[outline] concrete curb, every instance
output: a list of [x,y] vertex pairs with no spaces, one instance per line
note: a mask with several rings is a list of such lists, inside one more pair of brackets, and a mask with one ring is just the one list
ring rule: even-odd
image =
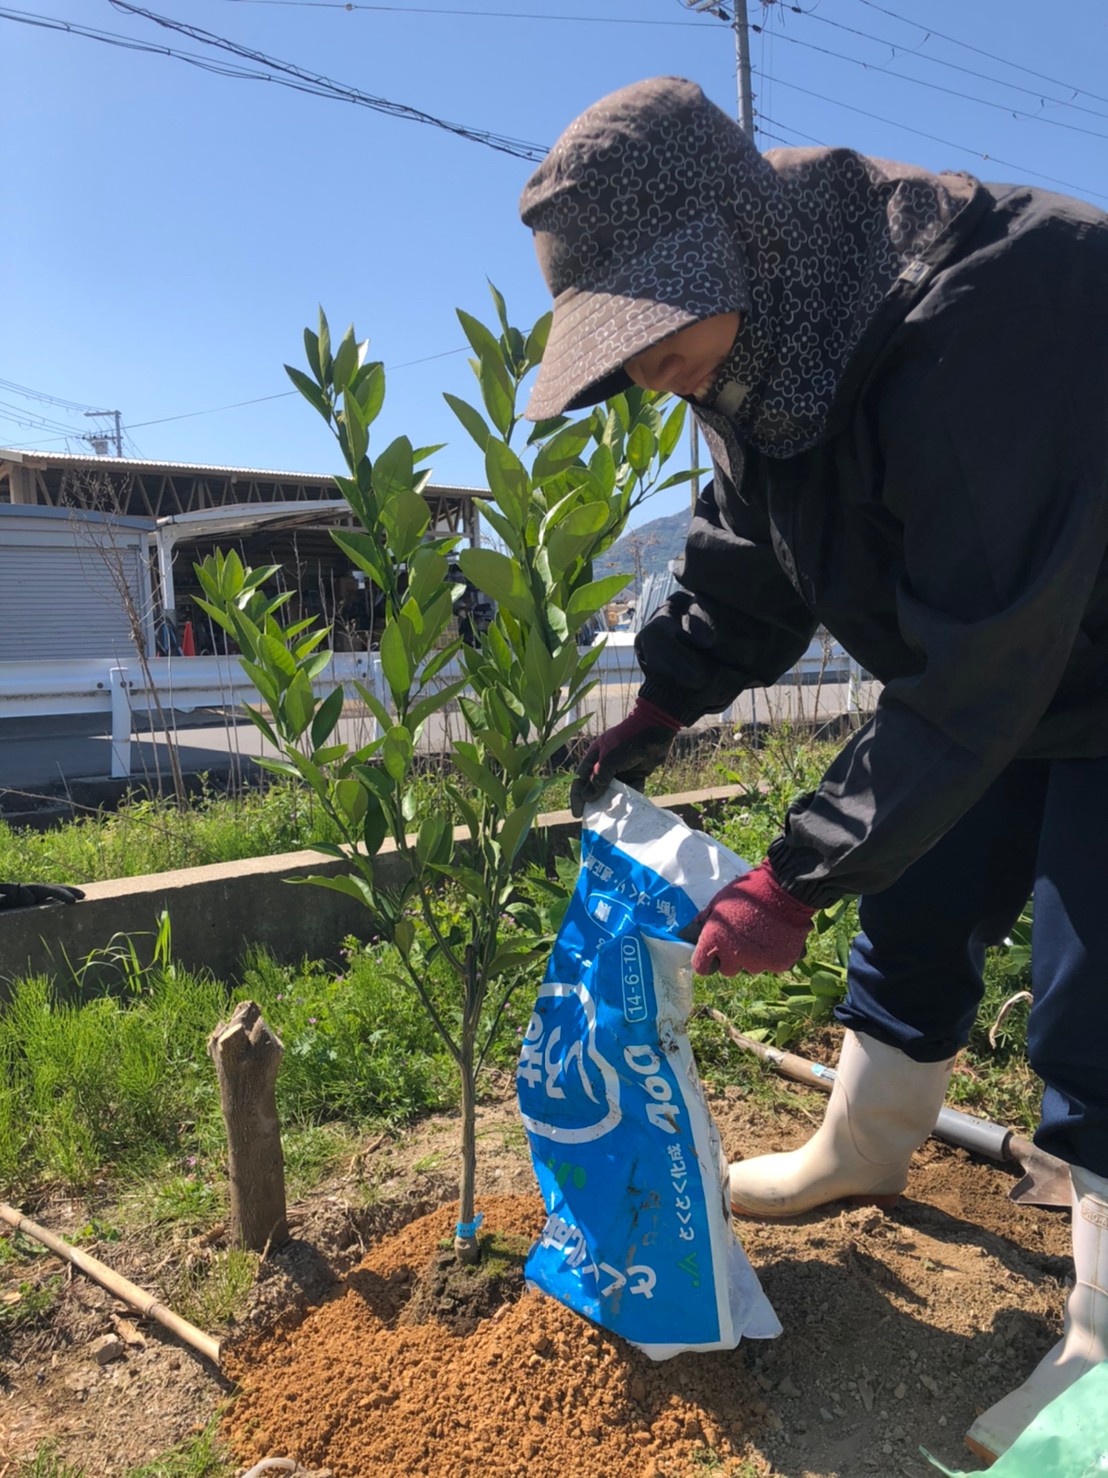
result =
[[[85,899],[77,904],[0,913],[0,1001],[7,997],[7,981],[24,974],[56,975],[62,995],[68,994],[66,960],[79,964],[118,934],[153,936],[162,910],[170,915],[174,959],[187,969],[209,969],[218,979],[235,980],[247,947],[259,944],[284,963],[316,958],[337,965],[342,940],[350,935],[368,939],[373,929],[365,909],[353,900],[330,889],[311,887],[287,888],[288,882],[313,875],[336,875],[343,867],[338,860],[311,850],[84,885]],[[656,803],[697,826],[703,811],[743,796],[743,787],[726,786],[656,798]],[[540,816],[531,843],[539,856],[564,849],[581,828],[568,810]],[[383,883],[400,883],[404,864],[390,842],[377,856],[378,873]],[[140,958],[149,957],[139,943]]]

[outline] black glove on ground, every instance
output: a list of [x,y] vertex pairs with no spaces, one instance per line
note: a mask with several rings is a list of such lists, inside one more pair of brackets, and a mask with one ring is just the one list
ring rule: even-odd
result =
[[579,767],[571,788],[570,802],[573,815],[580,819],[585,804],[599,797],[613,780],[619,780],[637,790],[642,790],[647,777],[664,761],[675,735],[684,725],[649,701],[639,698],[627,718],[607,731],[591,744]]
[[80,888],[62,885],[0,883],[0,910],[7,910],[34,907],[46,904],[69,904],[83,899],[85,895]]

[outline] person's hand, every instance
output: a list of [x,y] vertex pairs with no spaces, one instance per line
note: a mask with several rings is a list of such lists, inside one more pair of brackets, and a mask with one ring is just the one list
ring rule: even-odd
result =
[[793,967],[802,957],[815,910],[801,903],[779,886],[768,860],[720,890],[682,935],[697,945],[691,963],[694,974],[720,973],[729,977],[741,971],[751,974],[766,972],[780,973]]
[[580,820],[585,804],[598,798],[608,787],[612,780],[619,780],[637,790],[642,790],[646,779],[664,760],[675,735],[684,725],[654,704],[639,697],[627,718],[607,731],[591,744],[578,769],[571,787],[570,802],[572,814]]
[[65,885],[0,883],[0,910],[36,907],[45,904],[69,904],[83,899],[85,895],[81,889]]

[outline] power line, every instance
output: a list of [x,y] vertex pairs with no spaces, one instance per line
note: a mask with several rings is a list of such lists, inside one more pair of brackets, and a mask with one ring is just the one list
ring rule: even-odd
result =
[[950,36],[918,21],[899,14],[872,0],[858,0],[861,4],[888,16],[925,32],[927,36],[934,35],[955,45],[1050,83],[1070,90],[1076,94],[1086,96],[1108,104],[1108,98],[1094,93],[1087,89],[1075,87],[1071,84],[1000,56],[985,49]]
[[57,406],[79,412],[94,409],[90,404],[74,402],[6,380],[0,378],[0,388],[19,395],[25,398]]
[[266,81],[303,93],[349,102],[392,117],[428,124],[506,154],[538,163],[547,154],[545,146],[448,121],[401,103],[394,103],[243,47],[227,40],[116,0],[110,0],[116,8],[151,20],[165,28],[189,35],[206,44],[261,63],[273,69],[271,73],[248,69],[229,62],[217,62],[207,57],[38,14],[0,8],[0,19],[75,35],[123,49],[169,57],[214,74],[238,80]]
[[[923,40],[915,47],[905,45],[832,19],[814,11],[801,13],[833,28],[889,48],[895,54],[907,54],[915,59],[935,65],[1037,98],[1041,102],[1047,102],[1098,118],[1108,118],[1108,114],[1074,102],[1073,98],[1082,92],[1068,83],[1056,82],[1051,85],[1066,87],[1071,91],[1071,98],[1044,97],[1041,89],[1032,88],[985,73],[933,55],[921,49],[932,36],[940,33],[928,31]],[[942,36],[956,45],[969,45]],[[1002,62],[1002,65],[1016,66],[1019,64]],[[1020,68],[1027,72],[1031,69]],[[1032,72],[1033,77],[1040,75]]]
[[[759,111],[757,116],[759,133],[765,132],[762,126],[766,122],[773,128],[782,129],[793,135],[819,147],[830,147],[825,141],[807,134],[789,125],[780,122]],[[790,146],[786,140],[778,138],[778,141]],[[773,135],[766,133],[766,137],[775,137]],[[766,73],[758,73],[764,77]]]
[[512,11],[472,10],[376,4],[346,3],[342,0],[229,0],[231,4],[256,4],[315,9],[331,9],[353,12],[360,11],[403,14],[426,14],[446,16],[563,22],[594,24],[645,26],[697,26],[697,21],[672,21],[626,17],[605,17],[590,15],[567,15]]
[[335,81],[321,74],[313,73],[293,63],[285,62],[196,26],[165,17],[127,0],[109,0],[115,10],[148,20],[160,27],[211,47],[268,67],[300,84],[388,115],[433,126],[483,144],[495,150],[534,161],[542,160],[547,151],[546,147],[511,137],[450,122],[405,104],[398,104]]
[[[134,430],[207,415],[290,397],[298,395],[300,391],[293,389],[274,394],[187,413],[181,413],[122,426],[121,430],[125,435]],[[387,373],[470,351],[468,345],[384,367]],[[64,434],[24,445],[31,448],[50,444],[55,441],[79,437],[80,433],[69,431]],[[15,418],[0,416],[4,420],[11,420]],[[54,423],[59,429],[61,423]]]
[[1108,199],[1104,193],[1090,190],[1076,183],[1053,177],[1001,158],[988,152],[975,149],[967,145],[946,139],[909,125],[892,120],[780,78],[773,78],[759,72],[760,77],[775,84],[842,108],[888,126],[895,127],[955,150],[971,154],[978,158],[1044,181],[1102,199]]
[[966,101],[998,110],[1016,117],[1102,139],[1108,139],[1108,134],[1027,111],[1012,107],[1007,104],[973,96],[969,94],[895,70],[885,65],[871,62],[812,43],[779,31],[780,39],[809,50],[837,59],[844,60],[868,70],[881,72],[902,81]]

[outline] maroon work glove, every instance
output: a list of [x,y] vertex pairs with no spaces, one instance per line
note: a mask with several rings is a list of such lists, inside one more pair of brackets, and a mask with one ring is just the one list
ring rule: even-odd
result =
[[802,956],[815,910],[801,903],[779,886],[768,860],[720,890],[696,918],[689,932],[700,926],[691,968],[696,975],[718,972],[729,977],[741,971],[751,974],[763,972],[781,973],[793,967]]
[[580,819],[585,804],[599,797],[615,778],[641,792],[647,777],[664,761],[675,734],[684,726],[679,721],[647,700],[638,698],[628,717],[607,731],[591,744],[579,767],[571,788],[570,802],[573,815]]

